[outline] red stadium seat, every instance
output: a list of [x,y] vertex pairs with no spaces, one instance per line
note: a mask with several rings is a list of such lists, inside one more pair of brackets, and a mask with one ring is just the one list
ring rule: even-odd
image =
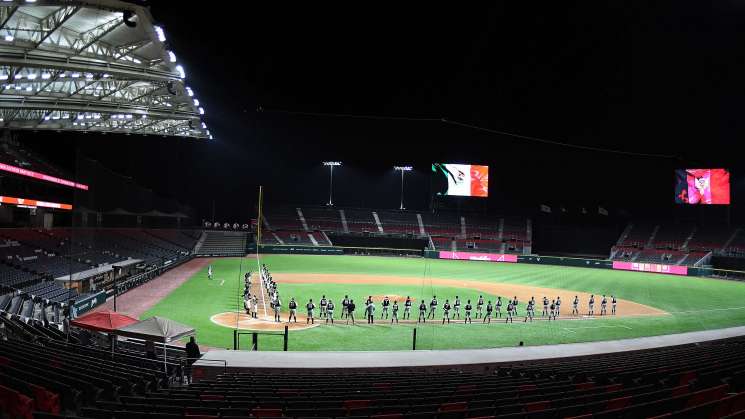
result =
[[347,410],[356,409],[366,408],[370,406],[371,401],[369,400],[345,400],[343,403],[343,408]]
[[257,418],[274,418],[283,416],[281,409],[256,408],[250,413]]
[[729,387],[726,383],[712,388],[698,391],[691,394],[686,404],[686,407],[694,406],[711,401],[716,400],[723,398],[727,391]]
[[628,406],[631,404],[632,396],[625,396],[627,397],[622,397],[609,400],[606,404],[605,410],[611,410],[623,408]]
[[461,411],[465,411],[468,407],[468,403],[466,402],[455,402],[453,403],[447,403],[441,404],[438,410],[438,411],[442,412]]
[[551,408],[551,402],[547,400],[545,401],[540,401],[528,403],[524,405],[524,408],[526,412],[536,412],[546,410]]

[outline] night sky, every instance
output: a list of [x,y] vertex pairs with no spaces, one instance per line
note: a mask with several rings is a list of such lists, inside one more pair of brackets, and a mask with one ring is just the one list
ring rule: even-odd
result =
[[[75,149],[159,192],[193,206],[206,219],[215,200],[218,220],[248,220],[253,212],[258,185],[265,185],[267,204],[323,204],[328,198],[328,170],[321,166],[321,160],[342,160],[345,165],[334,174],[336,205],[398,208],[400,181],[391,166],[410,163],[416,170],[406,177],[406,205],[413,210],[429,207],[429,165],[434,161],[487,164],[491,167],[489,209],[496,213],[521,213],[542,203],[572,208],[600,206],[638,216],[665,216],[673,211],[673,169],[677,167],[727,167],[733,172],[733,202],[745,196],[745,173],[738,148],[745,133],[745,1],[697,2],[545,2],[480,3],[466,7],[423,3],[259,4],[253,2],[205,3],[189,8],[182,2],[152,2],[151,12],[164,28],[171,48],[185,68],[187,82],[204,106],[214,141],[129,136],[22,133],[20,138],[49,153],[50,159],[71,168]],[[655,157],[588,151],[524,140],[443,123],[440,118],[569,144],[659,155]],[[330,114],[408,118],[398,119],[334,117]]]

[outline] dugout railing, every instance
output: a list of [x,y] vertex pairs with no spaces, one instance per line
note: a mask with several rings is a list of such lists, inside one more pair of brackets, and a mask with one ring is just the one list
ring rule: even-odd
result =
[[289,331],[289,327],[285,324],[283,332],[255,331],[245,331],[237,329],[233,329],[233,350],[241,350],[241,344],[240,340],[241,336],[250,335],[251,337],[251,346],[246,350],[253,351],[259,351],[259,336],[282,336],[283,340],[283,351],[288,351]]

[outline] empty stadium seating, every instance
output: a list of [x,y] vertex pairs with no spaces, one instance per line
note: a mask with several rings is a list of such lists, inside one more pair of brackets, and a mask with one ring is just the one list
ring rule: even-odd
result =
[[200,255],[240,256],[246,255],[248,239],[248,233],[244,232],[218,231],[206,231],[197,245],[196,252]]
[[15,144],[11,144],[7,140],[0,142],[0,162],[25,169],[34,171],[66,179],[73,179],[73,177],[56,166],[45,161],[38,155],[27,150],[23,147]]
[[12,341],[0,347],[0,383],[7,405],[19,412],[39,411],[35,417],[50,418],[64,408],[86,418],[256,418],[271,417],[294,418],[459,418],[621,418],[662,417],[671,418],[722,417],[745,410],[745,338],[724,340],[631,352],[563,359],[549,359],[503,364],[477,370],[468,368],[344,371],[254,371],[226,373],[182,387],[168,385],[168,375],[150,360],[119,354],[112,360],[101,351],[54,341],[47,346]]
[[745,257],[745,230],[741,229],[736,232],[736,233],[731,242],[727,247],[723,249],[725,254],[733,256]]
[[531,242],[527,219],[522,217],[502,218],[478,214],[461,216],[454,212],[443,211],[434,213],[430,212],[360,209],[334,209],[326,207],[303,207],[271,209],[266,216],[262,238],[262,244],[294,244],[312,246],[334,245],[325,232],[337,238],[340,234],[386,236],[431,237],[435,249],[442,250],[477,251],[522,253]]
[[[728,255],[737,255],[740,237],[740,230],[719,226],[707,226],[699,227],[684,224],[678,225],[661,224],[656,226],[645,225],[639,226],[633,225],[629,226],[616,245],[611,250],[611,258],[615,260],[625,260],[629,261],[693,266],[707,260],[710,254],[714,253]],[[741,255],[745,256],[745,250]]]
[[[181,260],[190,256],[200,233],[186,232],[177,230],[137,229],[52,229],[48,230],[16,229],[0,229],[0,287],[21,292],[26,300],[37,300],[22,307],[15,307],[13,314],[19,314],[25,317],[30,313],[38,312],[39,301],[66,302],[79,296],[76,291],[62,288],[53,279],[58,277],[80,272],[105,264],[110,264],[130,259],[140,259],[147,265],[162,265],[169,261]],[[29,309],[30,305],[36,305],[37,310]]]

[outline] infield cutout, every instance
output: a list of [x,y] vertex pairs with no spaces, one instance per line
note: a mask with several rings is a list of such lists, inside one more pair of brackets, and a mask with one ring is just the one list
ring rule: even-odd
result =
[[[611,315],[610,294],[605,294],[609,301],[607,308],[607,315],[600,316],[600,302],[603,295],[595,294],[595,315],[587,316],[587,303],[591,293],[568,290],[540,287],[518,284],[476,281],[459,279],[402,277],[396,276],[379,276],[356,274],[303,274],[277,273],[272,276],[278,284],[287,283],[320,284],[326,283],[335,284],[366,285],[421,286],[424,281],[427,285],[474,290],[503,297],[502,318],[492,318],[492,323],[503,323],[506,306],[506,299],[516,295],[519,301],[518,316],[514,317],[516,322],[524,318],[527,301],[534,296],[537,303],[535,308],[536,316],[533,321],[546,321],[546,317],[541,317],[543,307],[542,300],[544,295],[550,299],[560,296],[562,300],[561,314],[557,320],[587,320],[621,318],[639,316],[660,316],[671,314],[653,307],[622,299],[617,299],[617,315]],[[242,312],[226,312],[212,315],[211,322],[226,327],[248,330],[283,330],[286,324],[291,330],[303,330],[318,326],[326,325],[325,319],[316,319],[315,324],[306,324],[306,315],[298,309],[297,322],[287,323],[289,312],[286,308],[281,313],[281,322],[274,322],[271,316],[254,319]],[[414,324],[418,315],[418,308],[412,307],[412,320],[403,321],[403,303],[407,297],[396,294],[373,295],[376,306],[375,325],[390,325],[390,318],[380,320],[380,304],[386,295],[391,302],[399,300],[399,323]],[[367,325],[363,308],[359,304],[355,314],[357,325]],[[442,296],[436,318],[425,323],[438,324],[442,317],[442,304],[445,298],[452,298],[456,296]],[[572,301],[576,295],[580,298],[579,315],[572,316]],[[346,319],[340,319],[341,310],[336,310],[334,326],[346,325]],[[369,295],[356,295],[350,294],[353,299],[364,301]],[[319,286],[319,298],[324,292]],[[412,301],[418,300],[412,296]]]
[[[651,316],[669,315],[670,313],[660,309],[631,301],[617,298],[617,315],[611,315],[612,306],[610,302],[611,290],[606,293],[608,300],[607,315],[600,316],[602,294],[595,294],[594,316],[587,316],[588,304],[590,293],[563,289],[531,286],[521,284],[479,281],[458,279],[405,277],[401,276],[384,276],[357,274],[311,274],[277,273],[272,276],[278,284],[287,283],[319,284],[323,283],[361,285],[378,285],[411,286],[420,287],[423,283],[429,286],[437,286],[453,288],[463,288],[503,297],[503,315],[506,308],[506,298],[517,296],[519,301],[518,314],[524,316],[526,304],[531,297],[535,297],[536,303],[535,311],[537,315],[536,319],[541,318],[543,296],[553,299],[560,295],[562,302],[560,320],[586,318],[591,319],[629,317],[642,315]],[[572,308],[572,301],[575,295],[579,297],[579,316],[571,316]],[[437,296],[440,303],[437,312],[441,320],[441,308],[445,298],[454,298],[454,296]],[[380,303],[385,295],[380,295],[375,301],[377,307],[376,314],[378,316]],[[368,295],[349,295],[354,299],[364,301]],[[400,305],[405,300],[405,296],[398,301]],[[325,292],[319,287],[319,296]],[[393,294],[389,294],[389,300]]]

